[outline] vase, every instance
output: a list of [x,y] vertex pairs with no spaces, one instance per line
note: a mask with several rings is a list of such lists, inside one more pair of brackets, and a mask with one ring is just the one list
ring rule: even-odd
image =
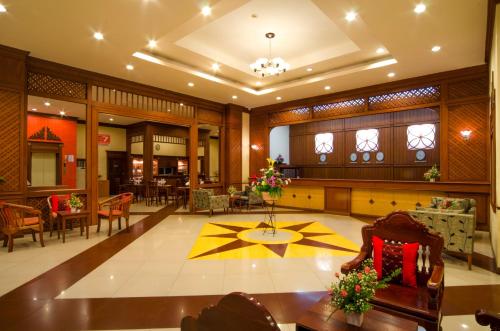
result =
[[269,202],[273,202],[277,200],[277,199],[272,197],[269,192],[262,192],[262,199],[265,201]]
[[74,213],[77,211],[77,208],[73,207],[71,207],[71,212]]
[[359,327],[363,324],[364,313],[350,313],[344,312],[345,318],[347,324],[352,325]]
[[430,182],[435,182],[435,178],[430,178]]

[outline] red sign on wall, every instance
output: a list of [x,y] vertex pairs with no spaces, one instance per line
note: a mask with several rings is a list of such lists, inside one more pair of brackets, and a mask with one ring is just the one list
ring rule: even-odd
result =
[[99,145],[109,145],[111,141],[110,135],[108,134],[98,134],[97,141]]

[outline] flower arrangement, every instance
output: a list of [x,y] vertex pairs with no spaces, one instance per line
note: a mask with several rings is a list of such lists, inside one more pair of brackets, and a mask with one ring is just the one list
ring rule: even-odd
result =
[[441,175],[441,174],[436,164],[434,164],[431,169],[430,169],[424,173],[424,179],[428,180],[429,181],[435,181],[435,179],[440,177]]
[[279,154],[276,159],[276,164],[279,165],[284,164],[284,157],[280,154]]
[[292,180],[288,178],[283,178],[282,174],[274,168],[276,161],[268,157],[268,168],[264,168],[260,170],[262,174],[261,177],[255,177],[251,184],[252,190],[258,192],[261,196],[263,192],[267,192],[272,198],[276,198],[281,197],[283,190]]
[[71,209],[79,209],[83,207],[83,204],[78,196],[74,194],[71,194],[70,198],[68,202],[69,205]]
[[231,195],[232,196],[237,192],[236,188],[232,185],[230,185],[227,190],[227,193]]
[[373,298],[377,289],[383,288],[387,287],[387,283],[393,278],[397,276],[401,273],[401,269],[396,269],[388,276],[381,280],[377,280],[377,272],[373,267],[373,263],[372,259],[366,259],[359,270],[350,272],[346,275],[341,275],[337,272],[334,276],[339,280],[328,288],[328,292],[331,297],[331,305],[337,310],[343,310],[345,314],[362,314],[373,308],[369,301]]

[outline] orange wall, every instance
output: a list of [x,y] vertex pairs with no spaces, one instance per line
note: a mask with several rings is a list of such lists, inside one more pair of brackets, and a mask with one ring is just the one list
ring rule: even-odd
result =
[[[48,127],[54,134],[60,138],[63,145],[62,151],[63,153],[62,157],[64,164],[62,178],[62,185],[68,186],[70,188],[76,188],[76,179],[77,135],[77,121],[67,119],[51,118],[34,115],[28,115],[27,128],[27,135],[28,139],[32,135],[37,132],[43,127]],[[73,155],[73,162],[69,162],[67,158],[68,155]],[[44,139],[42,140],[31,140],[34,141],[48,141]]]

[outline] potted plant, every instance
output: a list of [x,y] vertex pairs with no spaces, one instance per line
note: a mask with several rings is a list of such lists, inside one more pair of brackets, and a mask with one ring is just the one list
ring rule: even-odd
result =
[[76,194],[71,194],[70,198],[68,202],[69,205],[71,209],[71,212],[76,212],[81,208],[83,207],[83,204],[80,199]]
[[370,258],[363,262],[361,268],[357,271],[353,271],[346,275],[341,275],[337,272],[335,276],[338,280],[327,290],[331,298],[331,304],[334,308],[333,313],[338,310],[344,311],[346,322],[351,325],[361,326],[363,322],[364,313],[373,308],[370,302],[374,295],[376,290],[387,287],[387,283],[393,278],[401,273],[401,269],[396,269],[387,277],[379,281],[377,278],[377,272],[373,267],[373,262]]
[[284,157],[280,154],[279,154],[276,159],[276,165],[280,165],[284,164]]
[[424,179],[431,182],[435,182],[437,177],[438,179],[441,175],[439,170],[436,164],[434,164],[431,169],[430,169],[424,173]]
[[232,198],[237,191],[236,188],[232,185],[230,185],[227,190],[227,193],[230,194],[230,195]]
[[260,194],[265,201],[269,201],[276,200],[282,195],[283,189],[292,181],[287,178],[283,178],[282,174],[274,167],[276,161],[268,157],[268,167],[261,169],[262,176],[256,177],[251,184],[253,192],[254,191]]

